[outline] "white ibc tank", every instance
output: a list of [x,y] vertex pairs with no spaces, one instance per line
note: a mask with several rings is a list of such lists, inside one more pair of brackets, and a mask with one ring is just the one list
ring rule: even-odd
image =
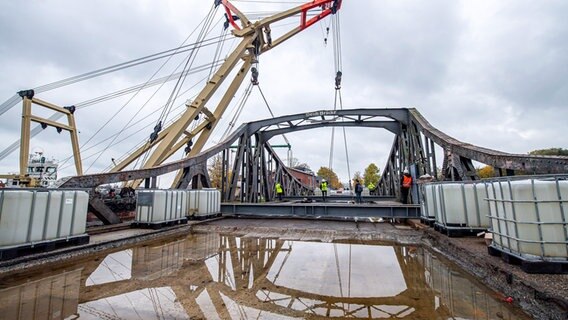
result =
[[23,190],[0,190],[0,246],[15,246],[30,243],[34,243],[64,238],[80,235],[85,233],[88,204],[88,193],[84,191],[72,190],[59,191],[54,190],[21,189]]
[[422,208],[421,212],[421,216],[428,219],[434,219],[438,210],[436,206],[439,197],[438,194],[437,189],[435,184],[426,184],[421,186],[423,194]]
[[442,199],[440,189],[441,189],[440,184],[435,184],[437,185],[433,185],[433,189],[432,193],[434,194],[434,204],[433,202],[435,220],[436,222],[440,222],[444,219],[442,214],[443,212],[442,203]]
[[206,215],[215,214],[220,212],[220,193],[217,189],[211,188],[201,189],[199,195],[198,212],[197,210],[198,215]]
[[494,233],[493,240],[493,246],[525,257],[558,258],[564,259],[568,257],[568,239],[565,225],[568,220],[568,181],[550,179],[546,180],[530,179],[514,181],[504,180],[494,181],[489,191],[492,229]]
[[199,199],[199,191],[201,190],[189,190],[189,216],[196,216],[198,211]]
[[446,226],[459,226],[473,228],[489,228],[489,206],[485,200],[487,197],[487,188],[485,183],[443,183],[438,185],[441,207],[441,213],[435,221]]
[[214,188],[203,188],[205,189],[194,190],[190,190],[190,212],[195,216],[206,216],[219,213],[221,212],[221,195],[220,191]]
[[174,221],[184,219],[189,210],[188,192],[185,190],[137,190],[137,199],[136,222],[141,223],[158,223],[170,221]]

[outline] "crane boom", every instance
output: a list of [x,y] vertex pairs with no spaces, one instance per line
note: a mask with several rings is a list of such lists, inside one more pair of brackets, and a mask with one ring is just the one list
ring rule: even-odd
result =
[[[216,4],[222,4],[226,10],[228,21],[233,28],[232,34],[241,39],[239,44],[215,73],[197,96],[190,104],[186,104],[187,110],[174,122],[159,133],[156,139],[145,144],[113,168],[110,172],[117,172],[124,169],[150,149],[154,149],[143,166],[144,169],[155,167],[163,163],[172,155],[195,137],[199,135],[191,150],[186,156],[191,157],[201,151],[221,118],[252,65],[259,55],[273,48],[331,14],[335,14],[341,7],[342,0],[315,0],[257,21],[253,23],[228,0],[222,0]],[[270,28],[271,24],[296,15],[300,15],[299,25],[273,41]],[[209,110],[206,106],[210,99],[235,67],[241,59],[243,61],[227,90],[213,111]],[[204,115],[199,125],[189,133],[187,129],[194,120],[198,118],[200,114]],[[321,7],[321,12],[308,19],[308,11]],[[234,15],[240,20],[241,26],[237,24]],[[133,183],[135,188],[141,181]]]

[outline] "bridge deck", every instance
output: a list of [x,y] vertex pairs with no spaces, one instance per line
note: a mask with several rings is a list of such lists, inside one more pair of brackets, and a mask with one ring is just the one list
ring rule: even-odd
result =
[[299,217],[321,219],[329,218],[338,219],[371,218],[420,218],[420,205],[407,205],[392,201],[382,201],[378,203],[353,204],[347,203],[327,202],[323,203],[319,202],[315,203],[284,202],[274,203],[223,203],[221,206],[221,212],[225,214],[230,214],[260,217]]

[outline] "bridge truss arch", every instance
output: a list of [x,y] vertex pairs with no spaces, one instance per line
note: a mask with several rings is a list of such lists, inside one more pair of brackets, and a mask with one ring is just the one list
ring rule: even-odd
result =
[[[334,126],[380,128],[394,133],[394,140],[378,186],[379,195],[398,197],[401,173],[406,168],[411,168],[415,176],[427,174],[447,180],[478,180],[473,160],[492,166],[504,174],[513,174],[519,171],[528,174],[568,173],[568,157],[540,156],[507,153],[480,147],[460,141],[447,135],[434,127],[414,108],[362,108],[341,110],[319,110],[244,123],[220,143],[192,157],[151,168],[73,177],[62,184],[62,187],[93,187],[101,184],[138,179],[150,179],[169,172],[183,169],[183,176],[177,188],[197,187],[200,181],[203,186],[209,186],[210,182],[207,173],[207,160],[218,155],[222,160],[221,174],[222,178],[221,187],[223,201],[257,202],[274,200],[274,185],[277,181],[282,184],[287,195],[309,195],[312,189],[295,178],[268,142],[275,136],[298,131]],[[436,158],[436,149],[443,151],[443,162],[440,170]]]

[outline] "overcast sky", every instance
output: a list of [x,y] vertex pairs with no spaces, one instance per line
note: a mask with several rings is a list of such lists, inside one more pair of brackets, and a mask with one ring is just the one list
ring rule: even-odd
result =
[[[553,147],[568,148],[566,135],[568,114],[568,1],[505,0],[501,1],[411,0],[344,0],[340,15],[343,83],[343,108],[416,107],[435,127],[464,142],[512,153],[526,153],[532,150]],[[155,1],[113,0],[78,1],[62,0],[18,1],[0,0],[0,104],[16,92],[180,46],[210,11],[213,1]],[[276,116],[334,108],[334,57],[331,39],[324,45],[325,29],[330,23],[329,19],[314,26],[260,57],[260,86]],[[143,120],[144,116],[164,105],[172,91],[174,81],[155,92],[158,87],[79,110],[76,114],[81,144],[92,148],[83,152],[84,166],[91,173],[100,171],[151,134],[157,116]],[[118,90],[148,81],[165,60],[162,60],[36,95],[60,106],[75,104]],[[383,130],[346,128],[351,175],[374,162],[382,169],[394,137]],[[294,157],[315,169],[329,164],[331,128],[288,134]],[[46,155],[62,161],[71,151],[68,136],[48,129],[32,140],[32,150],[44,149]],[[0,152],[19,138],[21,109],[20,104],[0,117]],[[255,17],[296,5],[299,1],[234,1],[235,5]],[[254,89],[238,123],[271,117],[257,89]],[[348,178],[342,131],[336,129],[333,166],[342,181]],[[181,105],[200,90],[208,71],[190,76],[183,85],[188,94],[177,100],[174,106]],[[193,66],[211,63],[215,50],[213,46],[200,51]],[[0,162],[0,172],[17,171],[17,152]],[[218,9],[208,38],[221,36],[223,11]],[[157,76],[168,76],[187,55],[179,56],[158,71]],[[212,139],[218,142],[232,115],[232,103]],[[297,17],[272,27],[276,35],[297,25]],[[222,51],[225,56],[237,42],[226,41]],[[74,174],[69,162],[62,166],[62,175]],[[186,43],[196,42],[195,32]],[[107,149],[99,158],[94,152]],[[141,133],[125,139],[137,129]],[[47,117],[51,113],[36,111]],[[114,141],[112,136],[122,131]]]

